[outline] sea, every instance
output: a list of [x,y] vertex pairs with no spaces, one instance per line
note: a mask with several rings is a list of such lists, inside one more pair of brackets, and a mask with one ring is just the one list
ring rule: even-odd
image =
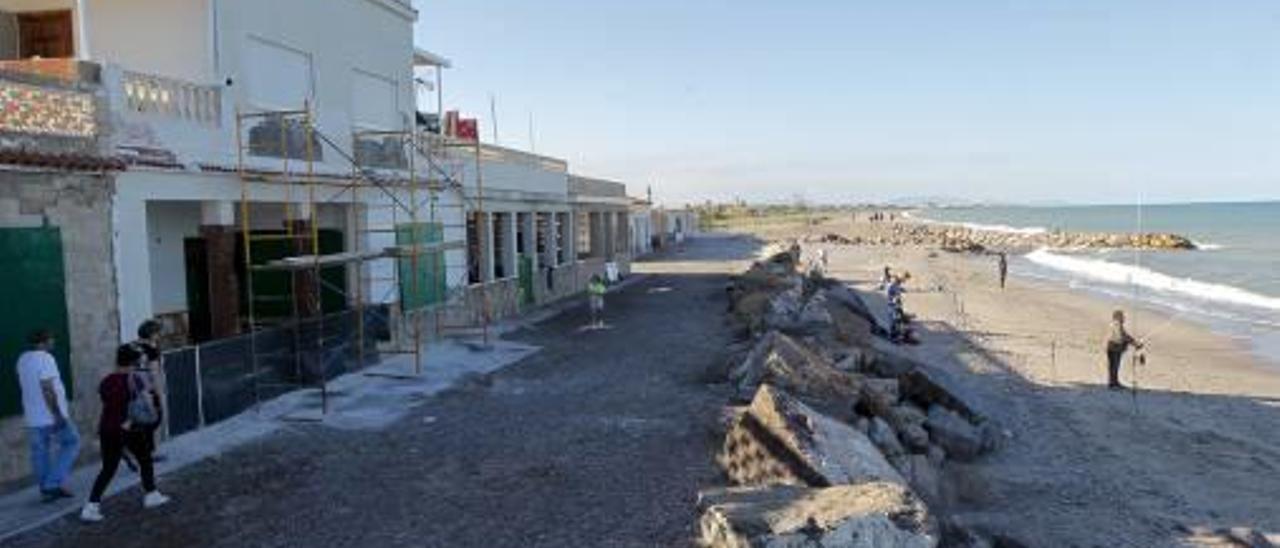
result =
[[1246,341],[1256,353],[1273,363],[1280,364],[1280,202],[1141,205],[1071,206],[1058,207],[998,206],[930,208],[912,213],[914,218],[1004,232],[1033,233],[1059,230],[1077,232],[1170,232],[1189,237],[1200,248],[1193,251],[1038,249],[1011,260],[1010,273],[1065,284],[1073,288],[1119,298],[1181,318],[1202,322],[1214,330]]

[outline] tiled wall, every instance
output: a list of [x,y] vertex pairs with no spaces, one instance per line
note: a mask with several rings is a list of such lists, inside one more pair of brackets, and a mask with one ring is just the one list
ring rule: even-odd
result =
[[68,137],[94,137],[98,131],[96,111],[97,105],[94,97],[87,93],[48,87],[42,87],[0,79],[0,132],[5,132]]

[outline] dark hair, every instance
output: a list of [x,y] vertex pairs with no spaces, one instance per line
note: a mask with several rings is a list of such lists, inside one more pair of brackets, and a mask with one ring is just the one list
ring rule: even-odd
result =
[[150,319],[143,322],[139,327],[137,331],[138,337],[142,339],[148,339],[155,335],[159,334],[163,329],[161,324],[154,320]]
[[28,337],[28,341],[31,345],[36,346],[49,343],[53,338],[53,333],[48,329],[42,328],[31,332]]
[[142,353],[131,344],[126,344],[118,346],[116,353],[116,366],[131,366],[136,365],[142,360]]

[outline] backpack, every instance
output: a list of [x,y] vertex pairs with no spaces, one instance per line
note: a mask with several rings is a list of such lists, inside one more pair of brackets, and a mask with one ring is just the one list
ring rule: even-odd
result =
[[131,372],[128,377],[130,397],[127,409],[127,420],[136,426],[152,426],[160,422],[159,413],[151,394],[150,383],[145,373]]

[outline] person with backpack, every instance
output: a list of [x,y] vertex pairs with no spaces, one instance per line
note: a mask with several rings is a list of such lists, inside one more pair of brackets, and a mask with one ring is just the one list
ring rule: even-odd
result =
[[126,449],[137,459],[144,491],[143,506],[149,509],[166,504],[171,500],[157,490],[151,452],[153,434],[160,417],[147,376],[139,373],[135,368],[144,357],[131,343],[119,346],[116,353],[116,368],[101,381],[99,387],[102,409],[99,424],[99,435],[102,465],[80,517],[84,522],[98,522],[104,519],[100,506],[102,496],[114,476]]
[[[137,331],[138,339],[129,343],[138,354],[140,358],[135,368],[135,374],[141,377],[147,384],[150,395],[159,418],[151,427],[149,439],[153,462],[160,462],[164,459],[155,452],[155,443],[156,433],[164,422],[163,373],[162,360],[162,354],[159,348],[159,337],[162,331],[162,327],[160,323],[154,320],[148,319],[141,324]],[[136,460],[129,460],[126,454],[126,462],[132,470],[137,471]]]

